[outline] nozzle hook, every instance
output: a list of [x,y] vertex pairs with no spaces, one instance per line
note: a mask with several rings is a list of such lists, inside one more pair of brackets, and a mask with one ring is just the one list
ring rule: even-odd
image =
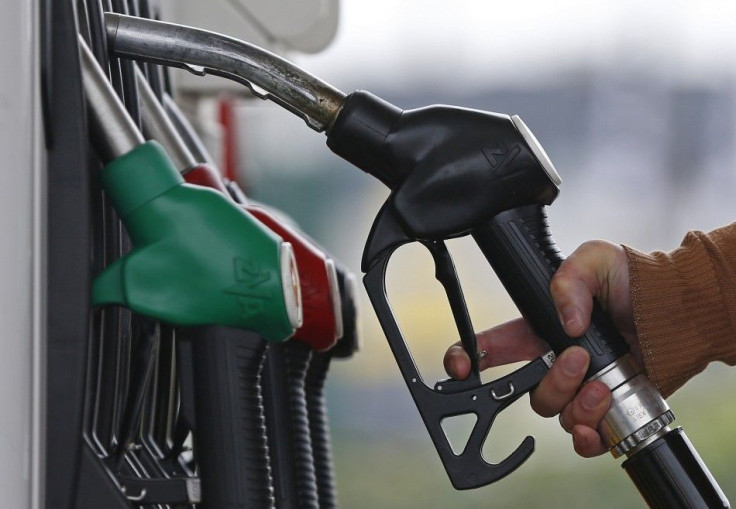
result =
[[[537,385],[551,365],[548,355],[538,358],[514,372],[499,379],[483,384],[480,380],[475,336],[454,265],[443,241],[420,241],[432,254],[436,267],[435,275],[446,291],[462,342],[471,360],[471,373],[465,380],[441,380],[432,389],[424,383],[396,321],[386,295],[385,274],[391,255],[400,243],[387,250],[383,250],[377,259],[372,260],[364,279],[366,289],[398,365],[452,484],[457,489],[470,489],[489,484],[508,475],[521,465],[534,451],[534,438],[528,435],[515,451],[499,463],[490,463],[483,458],[482,449],[496,416],[503,410]],[[475,415],[477,419],[466,444],[459,454],[454,451],[442,426],[443,419],[469,414]]]

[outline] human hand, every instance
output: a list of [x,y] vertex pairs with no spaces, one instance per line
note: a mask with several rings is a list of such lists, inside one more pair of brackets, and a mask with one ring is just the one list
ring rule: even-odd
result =
[[[583,244],[563,262],[551,280],[550,289],[554,304],[567,336],[580,337],[589,327],[594,297],[598,301],[631,347],[632,356],[643,366],[633,315],[632,303],[629,292],[629,273],[626,253],[621,246],[603,241],[590,241]],[[598,426],[610,406],[611,393],[603,383],[596,381],[581,386],[590,361],[589,355],[582,347],[573,346],[562,352],[538,386],[531,394],[531,406],[540,416],[549,417],[559,414],[562,427],[573,436],[574,449],[580,456],[589,457],[603,454],[607,449],[597,431]],[[489,354],[479,361],[480,369],[533,359],[549,350],[549,346],[534,333],[526,320],[519,318],[477,334],[479,351],[485,351]],[[470,360],[460,344],[456,343],[447,350],[444,360],[445,369],[451,377],[465,379],[470,372]]]

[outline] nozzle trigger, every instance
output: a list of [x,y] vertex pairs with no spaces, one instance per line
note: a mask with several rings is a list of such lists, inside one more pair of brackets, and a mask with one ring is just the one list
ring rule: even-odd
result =
[[[402,374],[453,486],[457,489],[471,489],[492,483],[514,472],[534,451],[534,438],[528,435],[515,451],[500,463],[490,463],[483,458],[482,449],[496,416],[504,409],[536,386],[550,367],[548,356],[538,358],[510,374],[485,384],[481,383],[478,366],[476,339],[453,262],[443,241],[420,241],[433,255],[436,270],[435,275],[445,289],[462,343],[471,360],[471,373],[465,380],[441,380],[431,388],[424,383],[397,323],[386,296],[385,275],[390,257],[398,246],[411,240],[400,242],[394,237],[390,247],[384,249],[368,244],[366,253],[378,253],[376,260],[364,259],[369,269],[364,278],[365,287]],[[459,454],[454,451],[442,426],[444,418],[474,414],[477,420],[467,441]]]

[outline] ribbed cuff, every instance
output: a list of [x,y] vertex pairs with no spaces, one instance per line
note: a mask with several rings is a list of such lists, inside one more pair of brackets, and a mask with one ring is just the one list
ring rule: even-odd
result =
[[666,398],[688,380],[705,368],[710,361],[719,360],[732,365],[736,364],[736,340],[734,336],[736,320],[736,298],[733,260],[729,261],[726,257],[736,258],[735,239],[736,229],[731,228],[726,237],[720,229],[710,234],[695,231],[688,234],[680,247],[670,253],[654,252],[648,255],[624,246],[628,256],[630,275],[630,288],[636,327],[648,376],[658,387]]

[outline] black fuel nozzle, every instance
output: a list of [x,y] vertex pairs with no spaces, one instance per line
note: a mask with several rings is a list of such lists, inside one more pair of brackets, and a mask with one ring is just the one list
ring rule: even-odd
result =
[[328,133],[327,144],[335,153],[380,180],[393,191],[391,203],[406,230],[417,239],[444,239],[468,233],[472,228],[501,211],[527,204],[550,204],[557,197],[561,180],[550,160],[520,117],[450,106],[438,105],[409,110],[402,110],[365,91],[357,91],[349,95]]
[[[437,105],[405,112],[363,91],[350,95],[328,133],[328,146],[339,155],[385,183],[392,192],[376,218],[364,252],[363,265],[367,290],[407,383],[453,484],[458,488],[474,487],[506,476],[531,454],[532,444],[530,437],[507,459],[493,466],[476,453],[480,443],[477,424],[464,450],[459,456],[448,450],[446,437],[439,432],[442,418],[474,412],[487,434],[494,417],[523,392],[531,390],[546,370],[540,363],[534,372],[533,363],[504,379],[492,382],[481,407],[467,403],[468,398],[475,401],[481,389],[475,362],[468,380],[441,382],[431,390],[420,379],[386,298],[384,275],[391,254],[402,244],[416,241],[425,245],[434,256],[437,278],[445,287],[462,341],[472,361],[475,351],[473,331],[454,269],[442,241],[470,233],[525,318],[557,355],[573,344],[585,348],[592,358],[585,381],[600,380],[612,390],[612,404],[598,430],[614,457],[625,455],[629,458],[623,465],[647,502],[657,508],[730,507],[727,499],[680,428],[670,429],[674,416],[664,399],[630,355],[628,345],[601,308],[595,304],[590,327],[581,338],[567,337],[557,317],[549,288],[552,276],[564,259],[551,236],[545,209],[556,198],[561,180],[541,145],[519,117]],[[438,391],[466,396],[465,404],[452,408],[451,399],[439,396]],[[490,421],[481,412],[492,406]]]

